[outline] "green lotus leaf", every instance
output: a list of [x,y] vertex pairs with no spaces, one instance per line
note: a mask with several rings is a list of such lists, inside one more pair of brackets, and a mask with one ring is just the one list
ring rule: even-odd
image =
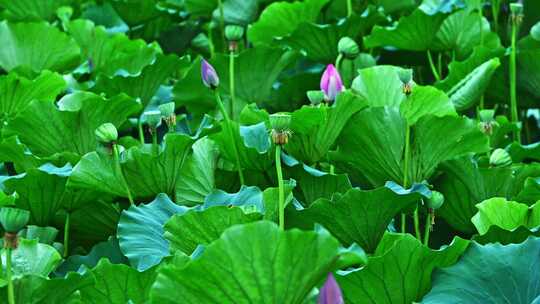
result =
[[404,50],[419,51],[429,50],[433,42],[439,29],[446,17],[446,15],[439,13],[431,15],[425,12],[421,9],[415,9],[410,15],[401,17],[395,26],[389,27],[383,27],[376,25],[373,29],[370,35],[364,38],[364,43],[365,47],[370,48],[386,46],[390,46]]
[[185,0],[184,3],[186,10],[196,17],[201,16],[207,16],[211,15],[214,10],[218,5],[218,1],[216,0]]
[[[13,278],[16,279],[20,278],[26,275],[36,275],[42,277],[46,277],[61,263],[61,256],[54,247],[44,244],[38,242],[38,240],[29,240],[20,238],[19,241],[18,248],[12,251],[12,266]],[[7,284],[6,277],[6,249],[2,249],[1,254],[3,272],[0,281],[0,285],[3,286]]]
[[[152,302],[169,303],[265,303],[302,303],[314,286],[324,278],[335,267],[338,256],[338,242],[327,233],[297,230],[281,231],[274,223],[261,221],[253,223],[233,226],[225,231],[220,238],[209,245],[198,259],[170,264],[160,268],[156,281],[152,287],[151,298]],[[210,268],[213,275],[207,275]],[[175,293],[168,292],[175,289]]]
[[[264,206],[264,220],[268,220],[278,222],[279,218],[279,187],[272,187],[264,190],[262,194],[262,199]],[[285,196],[284,204],[285,208],[292,204],[295,199],[293,193],[296,186],[296,181],[292,180],[284,180],[284,198]],[[288,225],[287,220],[285,225]]]
[[[347,168],[346,172],[363,175],[372,185],[377,186],[383,185],[387,181],[394,181],[402,184],[404,167],[403,157],[405,134],[405,120],[399,113],[397,108],[383,107],[385,108],[372,108],[359,112],[351,118],[338,139],[338,151],[330,153],[331,158],[336,161],[339,167]],[[441,162],[474,152],[487,151],[488,147],[487,138],[479,130],[475,122],[463,117],[450,116],[438,117],[430,115],[420,118],[412,128],[411,158],[408,181],[417,182],[428,179],[435,171],[437,167]]]
[[256,45],[265,44],[271,44],[275,38],[284,37],[293,33],[300,24],[306,22],[314,22],[320,13],[322,7],[328,3],[328,0],[305,0],[307,1],[293,3],[279,2],[270,4],[261,14],[259,18],[248,30],[247,34],[250,41]]
[[353,91],[366,99],[370,106],[399,106],[406,98],[405,94],[403,94],[403,84],[399,78],[399,72],[404,69],[398,67],[381,65],[359,70],[358,75],[354,80],[351,87]]
[[481,243],[499,242],[504,244],[513,243],[521,243],[531,235],[540,236],[538,227],[540,226],[540,204],[535,204],[531,206],[513,201],[507,201],[506,199],[494,197],[486,200],[476,205],[478,211],[471,219],[479,234],[474,240]]
[[350,117],[367,106],[366,101],[362,98],[350,92],[344,92],[338,96],[334,105],[329,107],[324,105],[320,107],[305,106],[291,114],[292,118],[290,129],[293,133],[287,145],[285,145],[285,150],[300,161],[310,164],[314,164],[324,158],[337,139]]
[[184,65],[188,66],[187,58],[179,58],[174,55],[157,55],[155,61],[150,65],[145,66],[139,75],[126,77],[118,75],[113,77],[109,77],[105,75],[98,77],[96,85],[93,89],[94,92],[100,93],[104,93],[108,96],[114,96],[121,93],[124,93],[134,98],[140,98],[144,108],[156,94],[160,86],[165,83],[167,79]]
[[[106,241],[111,235],[115,235],[121,211],[120,206],[102,200],[98,200],[91,204],[87,204],[76,211],[70,214],[70,234],[76,236],[69,241],[75,246],[79,245],[89,248],[99,242]],[[63,217],[57,220],[56,225],[58,227],[64,227],[65,221]]]
[[[174,194],[176,186],[181,174],[181,170],[188,156],[193,141],[189,136],[178,134],[168,134],[159,148],[159,154],[155,153],[155,146],[147,145],[140,147],[133,147],[122,153],[121,168],[127,184],[134,198],[149,198],[161,193]],[[115,167],[112,155],[95,152],[90,152],[84,156],[74,168],[68,183],[69,187],[85,189],[94,189],[102,192],[128,198],[122,175]],[[155,166],[157,162],[161,166]]]
[[519,42],[518,47],[520,51],[517,56],[518,71],[517,76],[519,80],[518,87],[524,90],[536,98],[540,97],[540,74],[537,69],[540,68],[539,60],[540,56],[540,42],[529,36],[527,36]]
[[422,86],[415,86],[412,91],[411,95],[402,102],[400,106],[400,110],[401,114],[408,124],[409,125],[413,125],[417,123],[420,118],[428,115],[432,115],[437,117],[452,116],[456,116],[454,105],[445,93],[433,87],[429,86],[424,87]]
[[49,161],[45,159],[41,159],[29,153],[25,145],[23,145],[15,136],[4,139],[0,144],[0,161],[5,162],[12,162],[17,173],[26,171],[31,168],[35,168]]
[[514,303],[518,304],[537,303],[540,292],[540,279],[537,272],[531,271],[538,263],[538,252],[540,248],[540,238],[529,237],[524,243],[507,245],[495,244],[480,245],[473,242],[458,262],[452,266],[435,272],[432,290],[423,298],[422,303],[466,303]]
[[0,111],[4,121],[12,119],[19,113],[25,109],[33,100],[48,101],[54,101],[59,94],[66,89],[66,84],[62,77],[58,74],[47,71],[43,71],[39,76],[34,79],[28,79],[13,72],[0,77]]
[[203,138],[194,143],[193,148],[193,154],[189,156],[181,172],[175,188],[176,198],[176,203],[186,205],[202,204],[206,196],[210,194],[215,189],[215,171],[219,152],[215,143],[207,138]]
[[540,166],[536,165],[525,166],[518,168],[482,168],[473,160],[469,157],[464,157],[455,160],[451,160],[441,164],[441,171],[444,173],[434,181],[435,186],[445,197],[445,202],[441,208],[437,210],[437,214],[445,219],[453,228],[466,233],[473,233],[477,231],[470,220],[477,211],[476,204],[492,197],[504,197],[511,198],[519,194],[523,189],[525,180],[529,177],[540,176]]
[[71,158],[75,163],[79,157],[97,148],[97,140],[94,133],[96,128],[106,122],[119,126],[127,120],[128,116],[140,110],[140,104],[123,94],[107,99],[89,92],[77,92],[65,96],[58,102],[58,106],[51,102],[34,101],[4,129],[5,136],[16,135],[36,156],[48,157],[64,153],[71,153]]
[[180,250],[189,255],[195,250],[198,245],[207,245],[218,239],[225,230],[232,226],[252,222],[262,218],[261,213],[254,213],[246,214],[241,208],[225,206],[216,206],[200,210],[194,209],[182,214],[175,215],[166,223],[164,236],[170,243],[171,251]]
[[36,0],[24,0],[18,1],[0,0],[0,6],[4,8],[8,11],[8,18],[19,21],[50,20],[56,16],[56,10],[62,6],[69,5],[75,1],[71,0],[54,0],[43,2]]
[[420,196],[416,194],[399,195],[384,187],[373,190],[365,191],[357,189],[352,189],[340,196],[332,200],[326,199],[320,199],[314,202],[309,208],[298,211],[292,219],[288,214],[287,220],[294,223],[297,221],[306,228],[313,227],[315,223],[321,224],[345,246],[349,246],[355,243],[359,245],[367,252],[374,252],[388,225],[397,214],[414,206],[419,201]]
[[108,33],[113,33],[126,32],[129,28],[127,24],[121,18],[110,3],[105,2],[101,4],[95,3],[87,3],[83,10],[81,14],[83,18],[88,19],[95,23],[97,25],[101,25],[107,28]]
[[97,265],[92,269],[87,271],[86,275],[95,278],[96,282],[94,286],[87,286],[80,289],[81,297],[84,303],[140,303],[144,303],[148,298],[150,288],[156,277],[155,269],[151,269],[144,272],[140,272],[126,265],[120,264],[112,264],[106,259],[101,259]]
[[[14,289],[15,303],[20,304],[51,304],[68,302],[71,299],[77,299],[76,293],[80,289],[95,285],[95,278],[88,276],[84,276],[78,273],[72,272],[65,277],[50,279],[35,275],[26,275],[14,281]],[[5,287],[0,290],[0,297],[7,300],[7,288]]]
[[[80,62],[80,49],[72,38],[47,23],[11,23],[3,21],[0,25],[0,40],[3,41],[3,46],[0,52],[0,66],[5,70],[10,71],[15,69],[28,75],[37,74],[44,70],[48,70],[60,72],[68,72],[75,68]],[[48,37],[44,41],[42,37]]]
[[342,289],[346,303],[412,303],[420,300],[430,289],[432,274],[435,268],[450,266],[456,262],[469,245],[469,241],[456,237],[449,246],[437,250],[433,250],[423,245],[410,234],[392,234],[388,233],[384,237],[374,256],[368,258],[367,265],[361,269],[350,272],[343,276],[337,276],[337,280]]
[[144,67],[154,61],[157,53],[155,48],[147,45],[143,40],[130,40],[125,34],[117,34],[109,36],[104,27],[100,26],[95,26],[91,21],[85,20],[76,20],[71,22],[66,26],[69,33],[81,48],[83,58],[87,61],[88,67],[91,73],[101,73],[111,77],[118,75],[138,75]]
[[[256,0],[223,0],[223,12],[224,22],[228,24],[244,25],[246,26],[250,24],[256,20],[258,16],[259,6],[260,1]],[[213,17],[215,21],[220,20],[221,16],[220,8],[213,10]]]
[[134,27],[139,26],[144,23],[149,24],[152,22],[148,20],[156,19],[160,17],[160,12],[157,6],[155,1],[149,0],[125,0],[121,1],[112,1],[111,3],[114,9],[119,15],[129,26]]
[[38,240],[38,242],[49,245],[52,245],[58,234],[58,230],[55,228],[50,226],[44,227],[37,226],[33,225],[29,225],[21,236],[27,239],[34,239]]

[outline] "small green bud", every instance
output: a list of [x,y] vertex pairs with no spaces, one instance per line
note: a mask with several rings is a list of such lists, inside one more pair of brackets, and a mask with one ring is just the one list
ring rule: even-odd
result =
[[101,125],[95,130],[95,135],[100,142],[104,143],[108,143],[115,142],[118,138],[118,133],[116,127],[111,123],[105,123]]
[[160,125],[161,121],[161,112],[158,110],[151,110],[153,111],[148,111],[143,113],[146,119],[146,123],[152,128],[156,128]]
[[315,90],[313,91],[309,91],[307,92],[307,96],[310,101],[312,105],[318,105],[324,101],[325,97],[325,95],[323,91],[319,90]]
[[14,208],[5,207],[0,209],[0,222],[6,232],[11,233],[16,233],[23,229],[29,221],[30,217],[30,211]]
[[338,45],[338,52],[342,54],[343,56],[347,58],[352,59],[356,58],[360,52],[358,44],[352,39],[348,37],[344,37],[339,40]]
[[242,26],[234,25],[227,25],[225,28],[225,36],[228,41],[237,41],[241,40],[244,34],[244,29]]
[[160,112],[163,117],[168,117],[175,114],[175,103],[173,102],[169,102],[158,106]]
[[491,110],[480,110],[478,114],[481,122],[491,122],[495,120],[495,110]]
[[398,75],[400,80],[403,84],[408,84],[412,81],[413,75],[413,70],[411,69],[401,69],[398,71]]
[[511,157],[507,151],[503,149],[499,148],[493,151],[490,157],[489,164],[495,167],[504,167],[508,166],[512,164],[512,160]]
[[437,191],[432,191],[431,194],[431,196],[426,202],[427,207],[434,210],[439,209],[443,204],[445,199],[443,194]]
[[522,15],[523,13],[523,4],[519,3],[510,3],[510,10],[513,15]]
[[278,132],[283,132],[289,130],[289,129],[291,122],[291,115],[287,113],[278,113],[274,114],[271,114],[269,118],[272,129],[277,131]]

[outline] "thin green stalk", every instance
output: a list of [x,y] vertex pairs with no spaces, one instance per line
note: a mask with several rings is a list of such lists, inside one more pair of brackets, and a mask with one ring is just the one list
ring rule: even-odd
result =
[[11,304],[15,304],[15,300],[13,284],[12,277],[12,249],[8,247],[7,249],[6,247],[6,276],[8,283],[8,303]]
[[66,216],[64,230],[64,251],[63,256],[66,257],[69,255],[69,241],[70,223],[70,213],[68,212],[67,211]]
[[[443,53],[439,52],[438,57],[438,74],[441,79],[443,75],[442,72],[442,54]],[[455,58],[453,57],[452,61],[454,61]],[[453,54],[455,54],[454,52]]]
[[208,28],[208,35],[209,45],[210,53],[210,57],[213,58],[215,53],[215,47],[213,41],[213,34],[211,25],[209,23]]
[[480,98],[479,106],[480,110],[483,110],[485,106],[485,98],[483,93]]
[[[406,128],[405,147],[404,160],[403,181],[403,187],[406,188],[408,187],[408,172],[409,168],[410,148],[410,135],[411,129],[409,125],[407,124]],[[406,216],[403,212],[401,215],[401,232],[404,233],[406,232]]]
[[223,2],[222,0],[218,0],[218,6],[220,14],[220,26],[221,30],[222,38],[223,45],[226,45],[225,30],[225,26],[224,11]]
[[352,0],[347,0],[347,17],[350,17],[353,13],[352,4]]
[[[518,113],[517,100],[516,75],[516,49],[517,27],[515,23],[516,22],[512,22],[511,50],[510,59],[510,90],[511,112],[511,119],[512,123],[519,123]],[[520,128],[514,130],[514,139],[520,143],[521,143]]]
[[154,150],[154,154],[157,155],[159,154],[158,138],[157,129],[158,128],[152,127],[151,131],[152,135],[152,149]]
[[343,55],[340,53],[337,58],[335,63],[335,67],[339,72],[339,69],[341,62],[343,58]]
[[492,0],[492,6],[491,4],[493,19],[493,24],[494,32],[497,33],[498,33],[498,27],[499,23],[498,20],[499,14],[500,4],[499,0]]
[[143,145],[145,144],[144,136],[143,125],[142,121],[139,117],[138,124],[138,130],[140,143]]
[[229,80],[230,88],[231,104],[230,108],[231,116],[233,120],[235,115],[234,106],[236,102],[235,93],[235,54],[234,50],[231,50],[229,56],[229,76],[230,82]]
[[438,81],[440,80],[440,76],[434,63],[430,50],[427,50],[427,55],[430,66],[432,73],[435,78],[436,81]]
[[124,175],[123,172],[122,168],[120,164],[120,155],[117,144],[115,143],[112,145],[113,149],[113,154],[115,165],[117,172],[117,174],[120,174],[122,181],[128,197],[128,199],[131,205],[135,204],[130,190]]
[[416,207],[414,213],[414,223],[415,235],[418,240],[421,241],[421,235],[420,231],[419,216],[418,207]]
[[429,240],[431,229],[432,217],[433,215],[429,212],[428,211],[425,224],[424,241],[423,240],[424,245],[429,247]]
[[277,175],[278,180],[279,202],[279,226],[281,230],[284,230],[284,224],[285,220],[284,215],[285,203],[284,190],[284,186],[282,170],[281,163],[281,147],[280,145],[276,145],[275,154],[275,159]]
[[241,186],[245,184],[244,180],[243,171],[241,167],[241,165],[237,146],[235,141],[235,137],[233,131],[233,126],[225,108],[218,91],[217,88],[215,91],[214,89],[216,101],[225,121],[227,128],[229,131],[229,135],[230,137],[233,141],[232,147],[235,155],[235,159],[236,165],[238,169],[238,173],[241,184]]

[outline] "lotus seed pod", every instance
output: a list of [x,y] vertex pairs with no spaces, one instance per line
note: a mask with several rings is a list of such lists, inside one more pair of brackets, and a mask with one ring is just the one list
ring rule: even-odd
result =
[[338,50],[343,56],[347,58],[352,59],[356,58],[360,52],[358,44],[352,39],[348,37],[344,37],[339,40],[338,45]]
[[30,217],[30,211],[14,208],[5,207],[0,209],[0,222],[6,232],[15,234],[24,228],[28,222]]
[[512,164],[512,161],[511,157],[507,151],[503,149],[499,148],[495,149],[492,153],[489,161],[490,165],[494,166],[495,167],[503,167],[508,166]]
[[403,84],[408,84],[412,81],[413,75],[413,70],[411,69],[401,69],[398,71],[398,75],[400,80]]
[[325,95],[323,91],[317,90],[313,90],[315,91],[309,91],[307,92],[307,96],[310,101],[312,105],[318,105],[324,101],[325,97]]
[[234,25],[227,25],[225,28],[225,36],[228,41],[237,41],[241,40],[244,34],[244,29],[242,26]]
[[480,120],[480,121],[485,122],[489,122],[494,121],[495,114],[495,110],[482,110],[478,112]]
[[513,15],[522,15],[523,13],[523,4],[518,2],[519,3],[510,3],[510,10]]
[[431,194],[431,196],[426,202],[427,207],[432,209],[435,210],[440,208],[443,204],[445,199],[443,194],[437,191],[432,191]]
[[276,114],[272,114],[269,118],[272,129],[278,132],[283,132],[289,130],[289,129],[291,122],[291,115],[287,113],[277,113]]
[[163,117],[168,117],[175,114],[175,104],[174,102],[171,102],[160,105],[159,108],[158,106],[160,112]]
[[108,143],[115,142],[118,138],[118,133],[116,127],[111,123],[105,123],[101,125],[95,130],[95,135],[100,142],[104,143]]
[[148,111],[143,114],[146,118],[146,122],[149,126],[153,128],[157,128],[160,125],[161,121],[161,112],[157,110],[151,110],[153,111]]

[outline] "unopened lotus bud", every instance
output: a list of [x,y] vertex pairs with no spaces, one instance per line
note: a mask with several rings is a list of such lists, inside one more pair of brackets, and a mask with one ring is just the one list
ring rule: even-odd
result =
[[146,119],[146,123],[152,128],[154,129],[158,127],[160,125],[161,121],[161,112],[157,110],[151,110],[153,111],[148,111],[143,114],[144,115]]
[[244,34],[244,29],[242,26],[236,25],[227,25],[225,28],[225,36],[228,41],[237,41],[241,40]]
[[0,209],[0,222],[6,232],[15,234],[24,228],[28,222],[30,217],[30,211],[14,208],[5,207]]
[[342,292],[337,282],[331,273],[329,273],[326,280],[324,284],[320,290],[317,303],[320,304],[343,304],[344,302]]
[[272,114],[269,119],[272,130],[271,135],[273,142],[277,145],[283,145],[287,144],[291,133],[289,129],[291,122],[291,116],[286,113],[280,113],[276,114]]
[[512,164],[512,160],[511,157],[507,151],[503,149],[499,148],[493,151],[490,157],[490,158],[489,162],[491,166],[498,167],[504,167],[508,166]]
[[338,94],[344,90],[343,82],[339,73],[334,66],[333,64],[328,65],[321,78],[320,85],[321,90],[325,93],[325,99],[327,102],[331,102],[335,100]]
[[314,91],[309,91],[307,92],[307,96],[310,101],[312,105],[318,105],[324,101],[325,97],[325,95],[323,91],[317,90],[312,90]]
[[427,198],[426,204],[428,208],[435,210],[439,209],[443,204],[445,200],[444,195],[441,193],[437,191],[433,191],[431,192],[431,196],[428,200]]
[[358,44],[352,39],[348,37],[344,37],[339,40],[338,45],[338,49],[339,53],[343,55],[345,58],[352,59],[356,58],[360,52]]
[[95,135],[97,138],[101,143],[110,144],[108,143],[116,142],[118,138],[118,133],[116,127],[111,123],[105,123],[101,125],[95,130]]
[[207,61],[203,59],[201,63],[201,74],[203,82],[204,85],[212,89],[216,89],[219,85],[219,78],[216,71],[215,70]]

